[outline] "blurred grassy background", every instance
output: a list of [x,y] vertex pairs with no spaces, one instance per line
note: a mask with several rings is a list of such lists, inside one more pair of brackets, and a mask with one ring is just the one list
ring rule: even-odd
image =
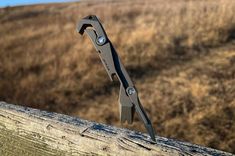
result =
[[81,118],[118,126],[122,126],[140,131],[145,131],[144,125],[136,117],[134,124],[130,126],[119,124],[118,96],[119,86],[118,82],[111,83],[92,45],[87,36],[81,37],[76,31],[76,25],[81,18],[91,14],[97,15],[101,20],[122,61],[136,84],[141,101],[153,123],[158,135],[191,142],[235,153],[235,13],[235,1],[227,0],[163,0],[129,1],[87,1],[64,4],[54,4],[7,8],[0,8],[0,100],[16,104],[77,116]]

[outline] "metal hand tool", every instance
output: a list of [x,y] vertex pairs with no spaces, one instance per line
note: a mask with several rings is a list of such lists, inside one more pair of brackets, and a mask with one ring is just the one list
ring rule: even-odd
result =
[[94,46],[98,52],[100,58],[112,82],[115,74],[120,82],[119,102],[120,114],[120,119],[122,123],[127,121],[130,125],[133,121],[134,112],[136,111],[143,122],[152,140],[155,141],[155,135],[154,130],[151,123],[140,102],[137,91],[126,70],[120,60],[120,59],[111,42],[108,38],[106,33],[103,27],[96,16],[92,15],[86,17],[81,20],[78,26],[78,31],[82,36],[86,32],[90,38]]

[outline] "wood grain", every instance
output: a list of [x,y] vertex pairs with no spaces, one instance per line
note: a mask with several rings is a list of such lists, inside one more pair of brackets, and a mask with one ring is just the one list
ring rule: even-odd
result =
[[161,137],[156,137],[157,142],[152,142],[148,136],[148,135],[124,129],[113,127],[107,125],[91,122],[77,118],[65,115],[49,112],[39,110],[5,103],[6,102],[0,102],[0,155],[3,156],[49,156],[53,155],[60,156],[64,155],[68,156],[73,155],[133,155],[158,155],[166,156],[185,155],[224,155],[228,156],[232,154],[200,146]]

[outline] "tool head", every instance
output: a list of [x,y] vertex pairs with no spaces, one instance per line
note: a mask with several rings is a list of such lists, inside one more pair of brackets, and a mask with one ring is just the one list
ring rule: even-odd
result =
[[107,36],[100,22],[99,23],[99,19],[94,15],[90,15],[82,19],[79,23],[78,28],[77,26],[77,30],[82,36],[84,33],[85,29],[87,29],[89,27],[93,27],[93,30],[94,28],[98,37],[102,36],[106,38],[107,38]]

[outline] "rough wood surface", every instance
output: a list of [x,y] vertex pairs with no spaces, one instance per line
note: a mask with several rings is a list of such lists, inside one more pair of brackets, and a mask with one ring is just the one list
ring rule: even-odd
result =
[[48,112],[30,108],[8,104],[0,101],[0,155],[3,156],[9,155],[16,156],[32,156],[67,155],[136,155],[159,155],[166,156],[173,155],[171,156],[180,155],[216,155],[214,156],[223,155],[233,155],[228,153],[200,146],[161,137],[156,137],[157,143],[151,141],[148,135],[128,130],[87,121],[77,118],[55,113]]

